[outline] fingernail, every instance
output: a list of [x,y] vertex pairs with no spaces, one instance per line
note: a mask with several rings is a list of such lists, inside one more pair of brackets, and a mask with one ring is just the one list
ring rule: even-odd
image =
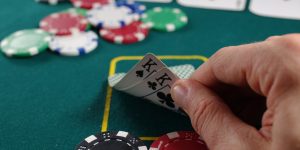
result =
[[186,99],[187,93],[187,88],[184,86],[180,84],[176,85],[175,85],[172,90],[173,98],[174,99],[177,101],[184,101],[185,97]]

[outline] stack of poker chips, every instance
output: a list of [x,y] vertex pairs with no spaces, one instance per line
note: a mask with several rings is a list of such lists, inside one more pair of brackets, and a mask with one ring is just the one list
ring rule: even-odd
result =
[[53,34],[52,38],[49,43],[49,49],[54,52],[61,55],[68,56],[77,56],[84,55],[91,52],[97,48],[98,42],[98,38],[97,34],[89,30],[90,26],[86,19],[84,15],[85,15],[84,10],[79,9],[70,10],[56,13],[54,13],[42,19],[39,24],[40,28],[47,32]]
[[[118,44],[131,44],[143,41],[149,34],[149,30],[151,29],[164,32],[173,32],[185,26],[188,21],[186,14],[179,9],[175,8],[161,7],[157,7],[147,10],[145,6],[132,0],[120,0],[116,1],[110,0],[70,0],[74,7],[72,8],[51,14],[42,19],[39,24],[40,29],[30,29],[18,31],[3,39],[1,43],[1,50],[6,56],[13,57],[27,57],[34,56],[48,49],[60,55],[69,56],[79,56],[87,54],[93,51],[97,48],[99,39],[97,35],[94,31],[99,32],[99,35],[106,41]],[[37,2],[46,3],[53,5],[63,2],[67,2],[67,0],[37,0]]]
[[[148,150],[147,146],[143,142],[140,138],[133,136],[129,133],[124,131],[105,131],[107,132],[96,133],[98,134],[91,135],[86,138],[75,147],[75,150]],[[208,150],[207,146],[201,138],[196,132],[192,131],[178,131],[174,132],[168,133],[157,138],[151,145],[149,150]]]

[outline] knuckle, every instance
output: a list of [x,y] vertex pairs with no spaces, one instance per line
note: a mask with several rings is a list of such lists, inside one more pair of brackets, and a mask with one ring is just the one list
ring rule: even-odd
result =
[[226,47],[222,48],[219,50],[214,54],[212,56],[209,60],[208,63],[211,64],[212,64],[213,70],[216,70],[217,67],[219,69],[224,67],[220,67],[224,65],[223,63],[227,58],[231,50],[235,48],[232,48],[235,46],[228,46],[230,47]]
[[290,34],[292,35],[288,35],[282,36],[283,37],[278,40],[279,43],[278,44],[284,45],[287,50],[297,51],[300,52],[300,34]]
[[271,36],[267,38],[266,41],[272,41],[280,38],[282,36]]
[[217,51],[212,57],[212,58],[216,58],[223,57],[227,52],[233,48],[233,46],[227,46],[229,47],[224,47]]

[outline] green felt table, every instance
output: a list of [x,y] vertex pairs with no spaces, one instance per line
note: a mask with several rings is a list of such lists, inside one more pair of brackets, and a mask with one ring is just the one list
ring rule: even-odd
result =
[[[189,119],[175,113],[142,100],[111,89],[107,84],[107,77],[115,72],[127,71],[142,56],[149,52],[159,55],[168,66],[189,63],[196,67],[203,63],[203,57],[209,57],[221,47],[241,44],[263,40],[269,36],[296,32],[300,32],[300,21],[269,18],[257,16],[246,10],[242,12],[235,12],[199,9],[183,7],[174,2],[169,4],[147,3],[147,7],[161,6],[178,7],[187,13],[190,21],[188,25],[181,30],[171,33],[167,33],[152,31],[145,41],[130,45],[116,45],[100,40],[98,49],[88,55],[81,57],[66,57],[55,55],[49,51],[28,59],[10,59],[0,54],[0,149],[17,149],[32,150],[37,149],[66,150],[73,149],[76,144],[89,135],[106,130],[124,130],[141,137],[149,144],[153,138],[168,132],[179,130],[192,130]],[[32,0],[0,0],[0,39],[17,30],[32,28],[37,28],[40,20],[49,14],[72,7],[70,3],[65,3],[55,6],[51,6],[37,3]]]

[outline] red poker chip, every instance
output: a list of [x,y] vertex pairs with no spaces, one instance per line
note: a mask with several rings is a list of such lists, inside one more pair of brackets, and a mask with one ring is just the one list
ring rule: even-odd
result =
[[40,28],[46,31],[56,35],[69,35],[75,32],[79,32],[84,31],[87,27],[88,23],[84,17],[75,13],[55,13],[48,16],[41,20],[40,24]]
[[86,9],[90,9],[94,7],[97,7],[108,4],[113,2],[113,0],[71,0],[72,4],[76,7],[84,8]]
[[137,21],[134,22],[122,28],[114,29],[100,29],[100,35],[106,40],[114,43],[121,44],[129,44],[141,41],[145,39],[149,32],[149,30],[147,26],[141,22]]
[[208,150],[207,146],[197,133],[192,131],[177,131],[179,132],[174,132],[166,134],[160,137],[151,144],[150,150]]

